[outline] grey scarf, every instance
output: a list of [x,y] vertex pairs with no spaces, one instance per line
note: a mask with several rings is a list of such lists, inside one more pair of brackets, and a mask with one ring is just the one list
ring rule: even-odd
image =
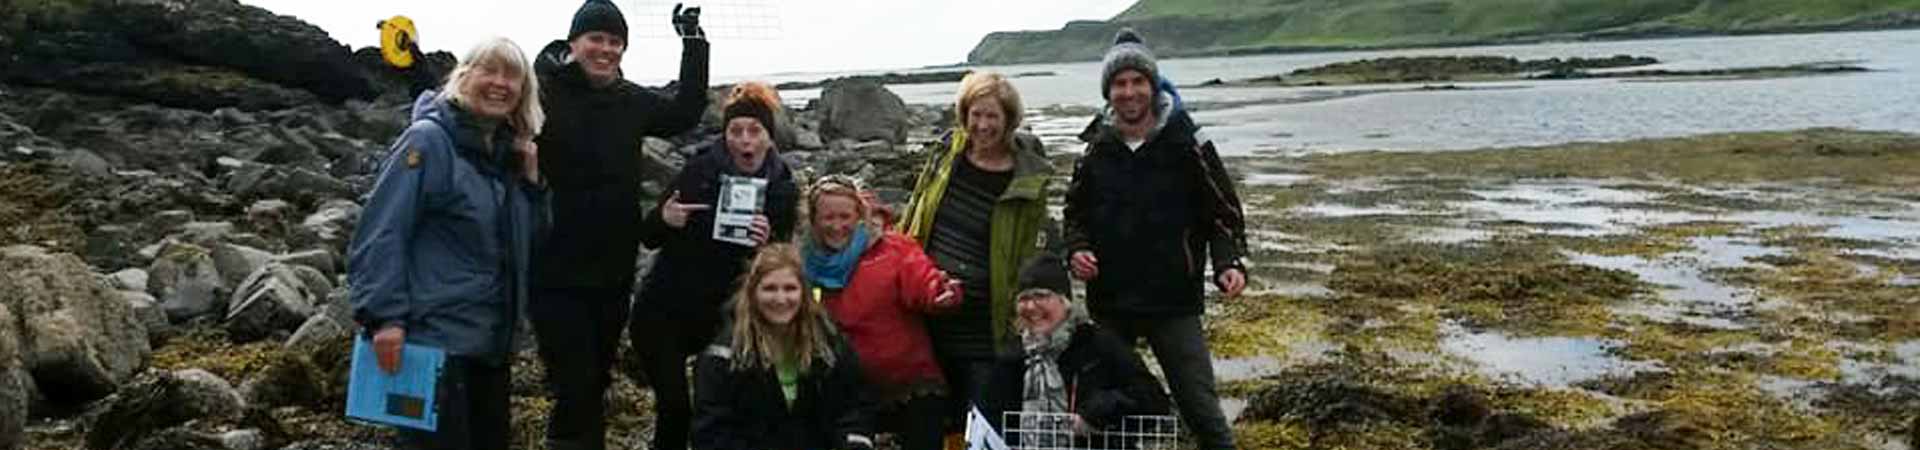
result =
[[[1070,387],[1057,361],[1059,356],[1067,350],[1074,332],[1079,326],[1088,322],[1086,311],[1075,305],[1068,308],[1066,317],[1049,333],[1043,335],[1022,331],[1021,336],[1024,354],[1024,385],[1022,411],[1026,413],[1072,413]],[[1037,423],[1022,423],[1023,427],[1029,429],[1060,429]]]

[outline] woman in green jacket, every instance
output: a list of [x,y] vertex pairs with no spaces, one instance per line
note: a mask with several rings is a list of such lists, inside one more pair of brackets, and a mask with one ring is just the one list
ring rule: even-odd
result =
[[1038,138],[1018,131],[1023,110],[1018,93],[1005,77],[992,72],[976,72],[962,80],[956,106],[957,128],[943,139],[922,171],[899,227],[921,244],[940,268],[962,283],[965,300],[953,314],[929,317],[927,323],[935,352],[950,387],[956,410],[950,417],[965,417],[957,412],[980,402],[1000,342],[1010,342],[1014,292],[1021,263],[1043,249],[1042,230],[1049,226],[1046,189],[1053,173]]

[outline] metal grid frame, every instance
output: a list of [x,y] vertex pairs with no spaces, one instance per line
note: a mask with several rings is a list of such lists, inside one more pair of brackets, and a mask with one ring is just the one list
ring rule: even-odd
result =
[[1118,426],[1079,434],[1073,427],[1073,414],[1061,413],[1031,413],[1014,411],[1003,414],[1004,439],[1012,450],[1172,450],[1181,448],[1181,429],[1177,417],[1169,415],[1124,416]]
[[671,25],[671,14],[676,4],[703,8],[700,20],[702,28],[709,38],[736,40],[777,40],[783,35],[781,16],[773,0],[619,0],[619,5],[628,20],[633,38],[677,38]]

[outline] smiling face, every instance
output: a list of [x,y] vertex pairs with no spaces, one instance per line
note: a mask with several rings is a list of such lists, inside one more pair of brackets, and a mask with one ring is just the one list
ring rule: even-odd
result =
[[1110,85],[1109,98],[1110,103],[1119,120],[1124,123],[1142,123],[1151,119],[1153,95],[1153,81],[1138,70],[1123,70],[1114,76]]
[[1035,289],[1021,292],[1016,299],[1017,327],[1032,335],[1048,335],[1066,318],[1067,306],[1064,297],[1044,289]]
[[966,126],[971,142],[994,143],[1002,143],[1006,138],[1007,118],[1003,107],[998,100],[988,97],[979,100],[971,104],[966,112],[967,118]]
[[760,319],[773,325],[784,326],[790,324],[798,314],[803,300],[803,285],[795,270],[789,268],[782,268],[764,274],[754,288],[754,299]]
[[471,68],[472,73],[465,77],[458,88],[468,108],[476,115],[497,119],[504,119],[514,112],[520,101],[524,88],[524,74],[503,63],[488,63]]
[[573,60],[579,63],[590,80],[598,84],[606,84],[619,76],[618,70],[627,44],[625,40],[613,34],[601,31],[593,31],[582,34],[569,42]]
[[859,200],[849,195],[835,193],[819,195],[812,206],[811,225],[820,243],[836,250],[846,248],[850,242],[855,228],[862,220]]

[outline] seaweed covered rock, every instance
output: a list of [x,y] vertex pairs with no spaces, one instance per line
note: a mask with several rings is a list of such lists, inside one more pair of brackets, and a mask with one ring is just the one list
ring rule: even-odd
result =
[[102,402],[86,419],[86,447],[93,450],[106,450],[127,448],[175,426],[198,420],[237,420],[245,414],[243,399],[230,383],[211,373],[196,368],[169,372],[149,372]]

